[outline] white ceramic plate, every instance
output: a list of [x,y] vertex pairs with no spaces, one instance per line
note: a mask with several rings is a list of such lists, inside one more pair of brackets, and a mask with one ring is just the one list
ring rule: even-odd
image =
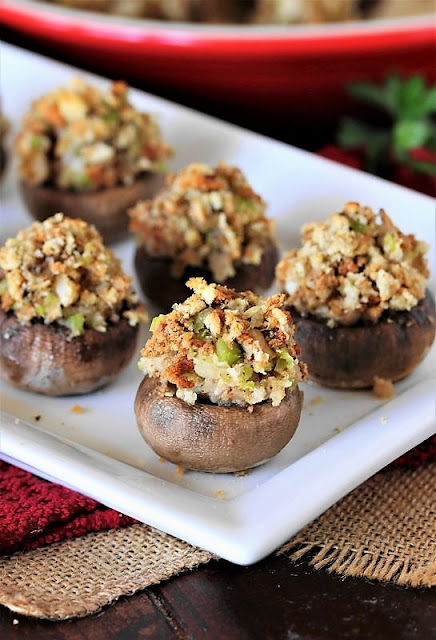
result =
[[[134,361],[113,385],[97,393],[74,398],[50,398],[20,391],[5,384],[2,389],[2,410],[17,419],[2,415],[1,456],[46,478],[76,489],[108,505],[236,563],[247,564],[260,560],[365,479],[434,432],[433,376],[434,349],[414,373],[396,386],[396,398],[388,403],[376,399],[370,391],[354,392],[332,391],[310,383],[303,385],[305,395],[304,412],[295,437],[275,459],[243,476],[182,472],[169,462],[161,462],[140,437],[134,424],[133,401],[141,376]],[[164,137],[176,148],[175,170],[191,161],[217,162],[222,159],[239,165],[269,204],[270,215],[277,219],[278,234],[283,250],[297,243],[301,224],[309,219],[322,218],[349,199],[386,209],[402,229],[434,243],[434,204],[430,198],[356,171],[132,89],[131,100],[139,107],[159,114]],[[69,79],[77,70],[3,44],[1,50],[1,80],[5,111],[15,129],[32,99]],[[31,222],[17,193],[15,167],[13,162],[3,186],[2,241]],[[132,272],[133,243],[127,241],[114,246],[128,272]],[[77,402],[85,409],[81,415],[70,411]],[[104,85],[106,80],[83,74],[98,85]],[[434,273],[434,246],[430,258]]]

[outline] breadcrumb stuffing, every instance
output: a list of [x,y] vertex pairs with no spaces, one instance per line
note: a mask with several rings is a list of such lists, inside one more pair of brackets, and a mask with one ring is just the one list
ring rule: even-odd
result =
[[138,203],[129,213],[131,217],[131,230],[139,234],[139,238],[150,255],[170,257],[173,262],[172,276],[181,277],[187,266],[202,266],[210,270],[215,281],[222,282],[235,275],[237,263],[261,264],[265,245],[274,241],[274,222],[265,216],[266,205],[258,194],[254,192],[241,171],[237,168],[221,162],[214,168],[201,164],[190,164],[179,173],[168,177],[168,187],[152,201]]
[[184,303],[174,305],[170,314],[157,316],[153,321],[151,327],[153,334],[142,350],[139,367],[146,375],[162,379],[171,393],[191,404],[206,399],[216,404],[248,407],[270,399],[274,407],[280,405],[288,389],[293,389],[298,382],[306,379],[306,365],[298,360],[299,348],[294,339],[294,327],[290,313],[282,308],[286,297],[281,293],[268,298],[262,298],[249,291],[239,293],[222,285],[208,284],[203,278],[191,278],[186,284],[195,292]]
[[333,213],[323,222],[311,222],[303,226],[302,246],[287,253],[276,268],[277,281],[289,295],[288,303],[302,314],[314,314],[328,321],[329,327],[337,324],[352,325],[361,320],[376,323],[383,313],[409,310],[425,297],[425,286],[429,273],[424,255],[428,249],[428,244],[416,240],[415,236],[402,233],[382,209],[377,216],[369,207],[362,207],[358,203],[348,202],[341,211]]
[[108,89],[102,90],[86,84],[82,78],[76,77],[65,87],[57,88],[34,101],[30,110],[23,118],[21,129],[15,140],[15,149],[19,159],[19,172],[22,179],[34,185],[46,184],[61,189],[80,191],[92,191],[117,185],[130,184],[141,174],[147,171],[163,171],[164,162],[172,153],[171,147],[162,140],[158,124],[152,115],[137,111],[128,100],[128,86],[123,82],[113,82]]
[[104,244],[100,235],[94,226],[80,220],[66,217],[60,212],[42,222],[36,222],[26,229],[19,232],[15,238],[10,238],[0,250],[0,300],[2,309],[6,312],[12,312],[23,325],[38,319],[43,320],[46,325],[55,322],[69,328],[72,336],[81,335],[86,327],[102,332],[106,331],[107,324],[117,322],[124,316],[132,326],[147,319],[147,315],[137,296],[131,288],[131,279],[122,270],[120,262]]
[[377,398],[382,399],[392,399],[395,395],[395,389],[392,381],[381,378],[376,376],[374,379],[373,387],[373,391]]

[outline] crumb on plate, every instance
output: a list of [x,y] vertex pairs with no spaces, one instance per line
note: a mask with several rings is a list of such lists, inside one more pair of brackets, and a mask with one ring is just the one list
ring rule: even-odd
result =
[[310,401],[310,405],[314,407],[318,406],[322,404],[323,400],[322,396],[317,396]]
[[78,414],[83,414],[85,411],[84,407],[82,405],[76,404],[69,410],[73,413]]
[[374,379],[373,387],[373,391],[377,398],[384,399],[392,399],[395,395],[395,389],[392,381],[376,376]]

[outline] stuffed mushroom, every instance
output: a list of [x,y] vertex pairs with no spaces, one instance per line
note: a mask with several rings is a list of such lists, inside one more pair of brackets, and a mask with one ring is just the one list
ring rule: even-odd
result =
[[103,245],[101,237],[94,227],[80,220],[68,218],[59,213],[43,222],[37,222],[7,241],[0,251],[0,361],[2,378],[20,388],[49,395],[67,395],[91,392],[111,382],[129,362],[136,346],[139,322],[146,319],[146,314],[130,284],[130,278],[123,273],[119,260]]
[[302,349],[302,356],[308,366],[309,377],[323,385],[344,388],[363,388],[373,386],[375,379],[395,381],[407,376],[424,357],[433,343],[435,334],[435,304],[432,296],[425,286],[429,274],[425,257],[428,246],[411,235],[403,234],[382,209],[377,215],[368,207],[349,201],[341,211],[333,213],[323,222],[311,222],[303,226],[302,247],[289,252],[277,266],[277,278],[280,286],[288,295],[288,304],[297,328],[297,339]]
[[185,285],[186,280],[192,277],[203,277],[208,281],[223,283],[238,290],[251,289],[261,293],[270,286],[274,279],[274,271],[278,256],[274,232],[274,222],[265,215],[266,205],[258,194],[254,192],[241,171],[237,168],[221,162],[214,168],[201,164],[191,164],[177,174],[168,177],[168,186],[152,201],[138,203],[130,212],[131,220],[130,229],[137,234],[139,244],[135,255],[135,264],[138,277],[145,295],[161,309],[168,311],[173,303],[183,301],[189,293]]
[[290,314],[283,307],[285,296],[280,294],[264,299],[249,291],[240,293],[219,284],[207,284],[203,278],[191,278],[187,284],[194,292],[185,302],[175,305],[169,314],[157,316],[150,325],[153,334],[141,352],[140,368],[146,375],[138,390],[135,401],[135,413],[142,436],[157,454],[184,468],[219,473],[239,471],[262,464],[275,455],[288,443],[298,426],[303,397],[297,384],[306,378],[306,366],[298,359],[299,349],[293,337],[294,328]]
[[30,111],[24,116],[21,128],[15,140],[15,150],[18,156],[21,191],[29,211],[36,219],[43,220],[59,210],[96,225],[106,242],[115,241],[126,234],[128,225],[127,209],[140,199],[152,197],[162,185],[166,159],[171,155],[171,148],[162,140],[157,122],[151,115],[136,110],[128,100],[127,85],[123,82],[113,82],[109,89],[101,90],[87,84],[80,78],[74,78],[68,86],[56,89],[35,100]]

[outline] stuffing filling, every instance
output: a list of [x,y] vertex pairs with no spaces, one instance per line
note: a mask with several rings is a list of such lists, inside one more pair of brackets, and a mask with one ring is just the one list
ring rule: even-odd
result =
[[35,185],[46,184],[61,189],[79,191],[93,191],[114,186],[132,184],[142,173],[150,171],[163,171],[165,159],[171,155],[171,148],[162,140],[157,122],[151,115],[137,111],[129,102],[127,96],[127,85],[123,82],[113,82],[110,88],[103,91],[87,84],[80,78],[73,78],[68,86],[56,89],[33,102],[31,111],[24,116],[21,129],[15,140],[15,149],[19,158],[19,170],[22,180]]
[[168,187],[152,201],[139,203],[130,211],[131,221],[131,230],[139,234],[139,239],[150,255],[170,257],[172,261],[172,276],[181,277],[187,266],[207,268],[212,274],[212,279],[221,282],[234,276],[239,262],[260,265],[266,243],[274,242],[274,222],[265,217],[266,206],[259,195],[255,193],[240,170],[220,162],[217,167],[212,168],[202,164],[190,164],[179,173],[168,177]]
[[81,335],[87,327],[105,333],[108,323],[117,323],[122,316],[133,326],[147,318],[144,308],[138,304],[138,298],[131,288],[131,278],[123,273],[120,262],[104,244],[95,227],[77,219],[71,219],[59,213],[41,222],[37,222],[8,240],[0,250],[0,300],[2,309],[6,312],[13,312],[20,322],[27,325],[38,319],[47,324],[55,322],[68,328],[72,337]]
[[361,207],[358,203],[348,202],[342,211],[332,214],[323,222],[311,222],[303,226],[302,246],[287,253],[277,267],[276,273],[279,284],[288,295],[288,304],[302,314],[312,314],[327,320],[330,327],[338,324],[351,325],[361,321],[377,323],[383,313],[409,310],[425,297],[426,280],[429,274],[424,256],[429,247],[423,242],[417,241],[414,235],[404,235],[382,209],[377,216],[369,207]]
[[249,291],[239,293],[222,285],[208,284],[203,278],[191,278],[186,284],[195,292],[184,303],[174,305],[170,314],[157,316],[151,323],[152,336],[141,351],[139,367],[147,376],[159,378],[167,385],[167,395],[174,395],[191,404],[205,399],[220,405],[233,405],[245,407],[269,400],[276,406],[280,405],[287,391],[306,378],[306,365],[298,360],[299,348],[294,339],[294,327],[291,316],[283,307],[285,295],[277,294],[269,298],[262,298]]

